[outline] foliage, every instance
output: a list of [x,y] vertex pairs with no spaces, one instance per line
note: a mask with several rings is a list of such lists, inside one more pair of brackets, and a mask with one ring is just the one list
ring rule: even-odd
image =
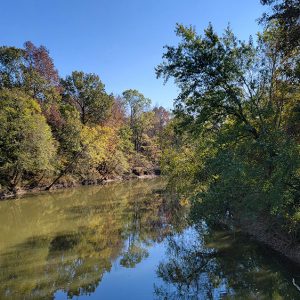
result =
[[259,35],[256,44],[250,39],[248,43],[239,41],[228,27],[222,36],[218,36],[211,25],[206,29],[203,36],[197,34],[194,28],[178,25],[176,33],[182,39],[177,47],[167,47],[163,63],[156,68],[157,74],[168,80],[171,76],[175,80],[181,91],[175,102],[175,119],[173,123],[173,138],[169,144],[165,144],[163,163],[165,172],[169,174],[172,181],[180,182],[179,192],[190,197],[195,207],[192,214],[217,220],[226,218],[237,219],[245,216],[254,218],[263,215],[270,217],[290,234],[292,240],[299,240],[300,226],[295,217],[299,210],[300,167],[299,138],[299,101],[300,92],[297,74],[297,62],[299,58],[299,51],[287,52],[278,46],[280,28],[273,24],[269,24],[265,31]]
[[[18,187],[29,188],[40,186],[50,189],[56,184],[65,185],[72,185],[77,182],[84,183],[96,183],[105,179],[123,176],[131,176],[133,171],[136,167],[145,169],[144,173],[151,173],[157,167],[160,155],[158,147],[158,140],[167,121],[166,114],[162,107],[156,110],[150,111],[150,105],[151,101],[135,90],[128,90],[123,93],[123,97],[110,95],[105,91],[105,87],[98,75],[94,74],[75,71],[64,79],[60,78],[47,49],[43,46],[37,46],[28,41],[24,44],[24,48],[19,48],[4,46],[0,47],[0,62],[1,130],[0,134],[1,140],[0,148],[1,188],[16,191]],[[129,106],[130,114],[126,111]]]
[[297,47],[299,48],[300,44],[299,45],[300,25],[299,21],[300,9],[300,0],[282,0],[278,1],[274,0],[261,0],[262,5],[270,5],[272,9],[273,14],[264,14],[262,20],[264,22],[268,25],[271,22],[275,20],[277,22],[280,29],[280,40],[278,40],[282,48],[286,51],[290,51]]
[[9,188],[14,189],[20,181],[30,174],[35,177],[41,173],[53,170],[53,161],[56,149],[54,140],[53,140],[50,129],[41,113],[40,107],[38,103],[23,92],[17,89],[8,90],[4,89],[0,91],[0,121],[1,125],[0,136],[0,158],[1,182]]
[[44,102],[54,102],[58,100],[59,96],[59,79],[57,70],[55,68],[52,60],[47,49],[43,46],[37,47],[28,41],[24,45],[24,49],[20,49],[13,47],[2,46],[0,50],[0,87],[5,88],[11,88],[16,87],[24,89],[29,95],[38,100]]
[[8,88],[17,87],[21,86],[22,82],[23,71],[22,64],[22,59],[24,50],[13,47],[2,46],[0,49],[0,78],[1,88]]
[[140,151],[142,134],[148,124],[147,123],[147,118],[144,114],[146,109],[150,106],[151,100],[144,97],[144,95],[140,93],[136,90],[127,90],[123,92],[124,102],[128,107],[130,112],[130,125],[133,135],[133,142],[135,146],[135,151]]
[[111,107],[113,102],[113,98],[105,92],[104,85],[100,80],[98,76],[94,74],[86,74],[82,72],[73,71],[71,75],[67,76],[65,80],[62,80],[62,84],[64,88],[64,100],[72,104],[77,108],[80,113],[81,121],[84,124],[90,123],[92,124],[103,123],[108,116]]

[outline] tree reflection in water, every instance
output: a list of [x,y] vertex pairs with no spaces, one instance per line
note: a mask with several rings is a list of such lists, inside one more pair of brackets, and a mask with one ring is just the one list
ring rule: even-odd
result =
[[166,200],[161,191],[165,184],[160,180],[154,180],[112,185],[107,187],[90,187],[55,193],[35,196],[19,201],[5,201],[0,204],[0,233],[2,238],[0,246],[0,299],[52,299],[57,290],[63,291],[70,297],[81,295],[88,295],[94,292],[102,279],[104,274],[111,271],[112,263],[121,257],[120,263],[123,267],[132,268],[148,255],[147,247],[156,242],[162,241],[175,228],[170,226],[179,211]]
[[219,228],[209,230],[204,223],[188,229],[183,234],[168,237],[167,257],[158,265],[157,274],[162,280],[163,284],[155,286],[155,294],[157,299],[235,299],[299,299],[299,292],[291,287],[292,276],[299,278],[299,266],[287,266],[283,271],[279,268],[283,264],[282,259],[274,253],[265,253],[267,249],[249,241],[247,237],[240,234],[234,234]]
[[[103,277],[110,278],[109,290],[116,286],[129,283],[126,297],[132,299],[145,299],[137,292],[135,297],[127,297],[139,289],[138,284],[149,288],[146,295],[150,300],[154,295],[159,299],[214,299],[235,297],[237,299],[299,299],[299,294],[292,284],[292,277],[300,278],[297,274],[287,267],[282,269],[282,264],[272,260],[273,254],[269,256],[262,252],[259,247],[238,235],[234,236],[223,230],[208,228],[203,224],[188,229],[185,216],[186,210],[170,197],[163,194],[164,184],[161,179],[110,185],[106,187],[86,187],[77,189],[29,196],[19,201],[4,201],[0,203],[0,299],[55,299],[59,290],[62,297],[70,297],[90,295],[97,299]],[[151,265],[151,270],[143,268],[144,273],[139,273],[139,265],[150,267],[145,262],[151,260],[152,250],[159,245],[161,250]],[[124,272],[117,283],[112,267],[117,264]],[[137,283],[125,278],[135,272]],[[123,297],[122,291],[113,294]],[[158,278],[154,275],[156,267]],[[160,259],[164,260],[158,265]]]

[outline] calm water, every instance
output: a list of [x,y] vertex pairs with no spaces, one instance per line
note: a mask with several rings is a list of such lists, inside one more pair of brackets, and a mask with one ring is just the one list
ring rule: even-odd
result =
[[22,199],[4,201],[0,202],[0,299],[182,299],[300,299],[300,294],[292,284],[292,277],[300,284],[299,267],[290,264],[278,256],[250,241],[246,237],[220,230],[207,228],[204,223],[197,226],[188,226],[186,219],[186,209],[175,204],[162,192],[164,185],[160,179],[113,184],[105,187],[86,187],[64,191],[29,196]]

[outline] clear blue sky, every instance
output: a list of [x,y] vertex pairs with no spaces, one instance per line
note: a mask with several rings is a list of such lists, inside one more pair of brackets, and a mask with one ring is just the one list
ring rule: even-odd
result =
[[177,41],[174,31],[176,22],[188,25],[195,25],[197,30],[201,31],[211,22],[219,34],[229,24],[240,39],[247,39],[250,34],[254,35],[260,29],[256,21],[261,15],[265,8],[260,5],[259,0],[89,0],[3,0],[1,4],[0,33],[0,45],[22,47],[24,41],[30,40],[37,45],[43,44],[48,48],[61,77],[69,74],[74,70],[97,73],[106,86],[106,90],[115,94],[119,94],[126,89],[137,89],[152,100],[154,104],[163,105],[170,108],[177,93],[176,88],[171,83],[164,86],[161,79],[157,80],[153,68],[160,63],[164,44],[176,45]]

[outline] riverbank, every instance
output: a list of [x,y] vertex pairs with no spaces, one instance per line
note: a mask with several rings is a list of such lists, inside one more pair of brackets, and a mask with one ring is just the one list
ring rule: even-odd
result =
[[[80,182],[76,181],[71,181],[59,182],[51,187],[50,191],[57,190],[73,188],[82,186],[93,185],[105,185],[109,183],[116,182],[121,182],[128,181],[136,179],[151,179],[161,176],[156,174],[142,175],[131,174],[127,176],[120,176],[109,178],[98,180],[85,180]],[[26,187],[18,188],[15,192],[7,191],[0,191],[0,201],[7,199],[13,199],[24,195],[38,193],[42,192],[47,191],[47,185],[40,185],[42,186],[30,187]]]
[[292,261],[300,265],[300,243],[295,241],[285,232],[275,224],[269,218],[263,217],[258,217],[255,222],[248,220],[244,220],[239,222],[239,226],[243,232],[247,233],[251,236],[256,240],[266,245],[279,253],[283,255]]
[[254,240],[264,245],[300,266],[300,243],[295,242],[289,237],[288,233],[285,232],[269,218],[265,216],[260,216],[255,219],[255,222],[253,219],[241,218],[232,222],[223,221],[219,221],[220,224],[235,231],[237,230],[247,235]]

